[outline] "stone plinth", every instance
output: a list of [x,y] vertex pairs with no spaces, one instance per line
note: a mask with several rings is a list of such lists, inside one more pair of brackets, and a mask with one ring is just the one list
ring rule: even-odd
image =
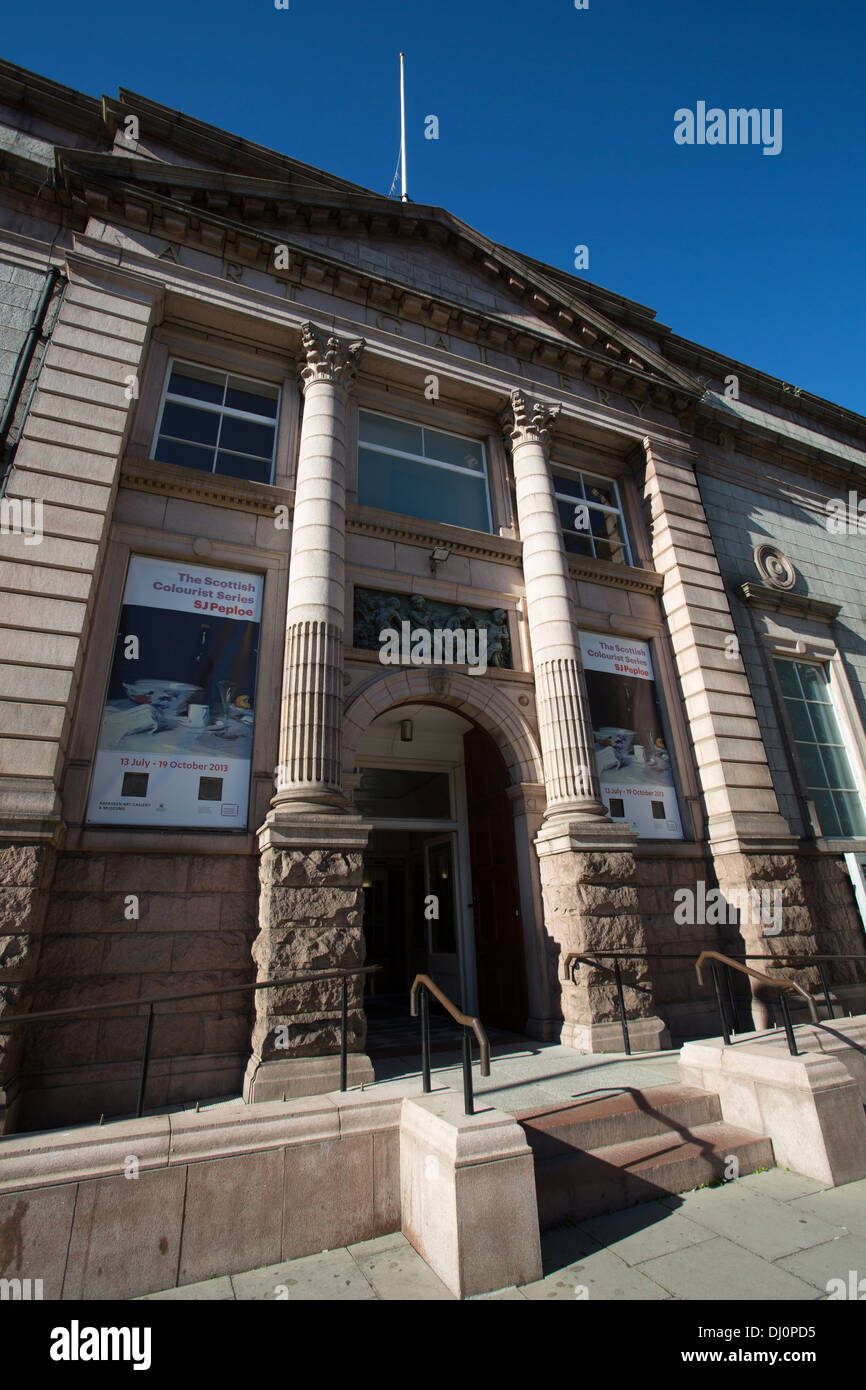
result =
[[[326,813],[318,817],[275,820],[260,832],[260,863],[259,932],[251,951],[258,968],[257,981],[262,983],[290,975],[357,967],[364,964],[362,857],[369,830],[357,817],[337,818]],[[248,1102],[331,1091],[339,1082],[341,979],[307,981],[257,991],[251,1054],[244,1083],[244,1097]],[[363,1008],[363,976],[348,982],[347,1041],[350,1085],[373,1080],[372,1066],[363,1052],[367,1025]]]
[[533,1160],[524,1132],[511,1116],[487,1107],[475,1115],[465,1116],[463,1097],[450,1090],[415,1099],[404,1099],[400,1130],[400,1178],[403,1233],[448,1288],[460,1299],[542,1278],[541,1256]]
[[[681,1050],[679,1068],[681,1081],[719,1094],[724,1120],[771,1137],[777,1163],[833,1187],[866,1177],[866,1121],[863,1100],[848,1054],[860,1054],[866,1020],[860,1018],[829,1026],[837,1036],[832,1053],[805,1049],[797,1057],[789,1054],[784,1034],[739,1041],[728,1047],[719,1039],[688,1042]],[[811,1047],[810,1033],[825,1031],[797,1029],[798,1047]],[[850,1039],[843,1038],[846,1024],[857,1024]]]
[[[558,947],[560,963],[570,952],[607,951],[644,951],[648,949],[640,908],[637,869],[634,854],[635,832],[604,822],[550,822],[535,842],[539,858],[546,930]],[[561,978],[563,1018],[561,1042],[589,1052],[623,1051],[616,983],[612,976],[582,964],[576,968],[574,983]],[[671,1044],[664,1023],[656,1015],[647,962],[636,960],[621,963],[631,1044],[635,1051],[664,1049]]]

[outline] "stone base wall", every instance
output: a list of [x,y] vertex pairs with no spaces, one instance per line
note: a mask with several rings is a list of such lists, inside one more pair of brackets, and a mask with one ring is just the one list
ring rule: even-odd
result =
[[[720,887],[726,896],[736,892],[781,893],[781,932],[766,936],[763,924],[743,919],[737,928],[728,928],[743,954],[772,957],[801,953],[808,956],[818,951],[815,926],[800,871],[800,857],[794,854],[777,854],[737,853],[716,856],[714,863]],[[752,1023],[758,1029],[771,1027],[778,1014],[778,991],[761,985],[758,981],[750,980]],[[747,964],[770,976],[790,976],[804,988],[812,989],[820,982],[815,966],[795,969],[783,963],[778,966],[752,959]]]
[[[48,904],[37,981],[30,1008],[35,1011],[254,983],[251,947],[256,931],[255,856],[247,855],[60,853]],[[55,1126],[134,1110],[145,1025],[145,1010],[128,1010],[25,1027],[21,1073],[23,1097],[17,1128]],[[154,1013],[146,1107],[239,1092],[248,1054],[253,1002],[249,993],[186,1000],[162,1006]]]
[[[799,866],[807,903],[814,923],[818,951],[823,954],[852,954],[866,957],[866,932],[858,910],[852,884],[842,855],[801,855]],[[866,960],[858,962],[833,961],[824,963],[828,982],[846,986],[860,986],[866,994]]]
[[675,921],[679,901],[675,896],[678,889],[687,888],[694,892],[699,881],[714,883],[708,857],[699,851],[689,858],[662,856],[647,850],[636,855],[640,907],[647,951],[664,952],[685,958],[650,961],[648,971],[659,1015],[666,1023],[673,1039],[703,1035],[718,1028],[718,1017],[712,985],[699,985],[693,964],[704,949],[724,950],[728,943],[720,926]]
[[[56,857],[54,848],[46,844],[7,843],[0,848],[0,1021],[5,1013],[19,1014],[28,1007],[39,962],[43,931]],[[25,1025],[9,1033],[0,1033],[0,1134],[12,1130],[16,1124],[21,1097],[21,1068],[27,1030]]]

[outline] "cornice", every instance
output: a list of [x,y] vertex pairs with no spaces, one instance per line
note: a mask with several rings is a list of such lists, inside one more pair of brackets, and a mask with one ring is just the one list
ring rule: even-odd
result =
[[654,571],[632,566],[626,566],[590,558],[578,558],[567,556],[569,574],[573,579],[618,589],[648,594],[654,597],[661,593],[665,580],[663,575]]
[[473,533],[470,541],[465,530],[442,523],[428,523],[414,519],[408,522],[386,520],[379,511],[356,504],[347,507],[346,524],[347,532],[392,540],[407,544],[432,547],[446,543],[454,554],[496,561],[512,565],[517,568],[522,568],[522,545],[520,541],[506,537]]
[[217,474],[209,474],[136,456],[126,456],[121,467],[121,486],[127,489],[175,497],[238,511],[253,513],[273,518],[277,505],[287,506],[289,517],[293,512],[294,492],[288,489],[232,478]]
[[[742,435],[735,429],[730,429],[731,442],[727,451],[721,455],[704,448],[699,449],[696,470],[766,496],[772,490],[814,516],[823,523],[826,519],[825,499],[796,486],[786,479],[776,478],[766,470],[756,474],[755,463],[805,476],[811,481],[820,480],[836,488],[852,477],[862,482],[862,473],[852,471],[852,466],[830,455],[811,456],[808,449],[801,446],[797,451],[786,449],[783,441],[760,439],[756,434]],[[713,450],[724,448],[718,441],[706,441],[699,438],[700,444],[710,443]],[[748,448],[751,442],[759,447]]]
[[[294,490],[204,473],[132,455],[124,459],[121,470],[121,485],[124,489],[171,497],[273,518],[277,506],[286,506],[288,519],[292,517],[294,508]],[[426,527],[422,522],[390,520],[374,509],[351,504],[347,508],[346,533],[432,548],[446,543],[454,555],[489,560],[522,570],[522,543],[514,538],[473,533],[471,541],[464,529],[438,523]],[[586,558],[569,557],[568,570],[573,579],[626,591],[657,595],[663,587],[664,577],[654,571]]]
[[831,603],[806,596],[779,590],[747,580],[736,590],[746,606],[786,613],[802,618],[812,618],[831,623],[842,612],[842,605]]
[[[289,248],[291,268],[278,276],[288,284],[303,285],[365,304],[383,315],[428,324],[433,329],[504,352],[602,388],[651,401],[662,409],[677,412],[696,405],[700,392],[689,377],[551,281],[542,284],[537,274],[528,274],[517,255],[485,239],[443,209],[411,207],[411,216],[390,201],[384,210],[353,196],[351,207],[337,204],[331,196],[306,196],[280,182],[243,180],[251,195],[234,188],[207,188],[208,171],[179,169],[146,161],[57,149],[57,173],[69,196],[84,204],[91,214],[108,222],[125,223],[177,246],[185,245],[274,275],[274,247],[285,244]],[[555,338],[478,307],[397,282],[291,239],[292,224],[300,224],[305,232],[403,236],[453,252],[488,280],[501,281],[498,288],[564,336]],[[191,174],[200,181],[197,189],[188,184]],[[216,173],[213,180],[224,185],[226,176]],[[285,225],[286,231],[273,231],[274,222]],[[257,228],[255,222],[268,221],[268,229]],[[137,172],[147,185],[134,181]],[[182,186],[187,198],[176,196]]]

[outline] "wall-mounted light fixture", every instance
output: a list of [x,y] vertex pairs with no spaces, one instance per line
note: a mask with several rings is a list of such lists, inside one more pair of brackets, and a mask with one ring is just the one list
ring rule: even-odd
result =
[[409,742],[413,741],[413,723],[411,719],[405,719],[400,721],[400,738],[402,742]]
[[435,574],[438,566],[444,563],[449,559],[451,552],[450,548],[442,546],[436,546],[431,553],[429,557],[430,568],[432,573]]

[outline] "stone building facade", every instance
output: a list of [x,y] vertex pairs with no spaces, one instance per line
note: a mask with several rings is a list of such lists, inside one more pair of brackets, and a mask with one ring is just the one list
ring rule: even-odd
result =
[[[855,890],[857,856],[866,852],[866,552],[856,520],[866,461],[866,420],[675,336],[648,308],[492,242],[441,208],[395,202],[128,92],[97,100],[5,63],[0,66],[0,366],[4,406],[0,730],[0,1016],[186,993],[155,1015],[149,1105],[242,1092],[249,1100],[318,1092],[336,1085],[340,984],[318,979],[249,994],[231,988],[368,961],[383,967],[376,985],[349,991],[350,1083],[369,1076],[368,1021],[385,1016],[421,969],[488,1024],[594,1051],[621,1046],[610,976],[584,967],[563,979],[568,951],[635,951],[624,973],[634,1047],[717,1030],[710,994],[695,983],[694,959],[703,948],[771,956],[863,953],[863,928]],[[126,1008],[0,1031],[0,1113],[4,1129],[35,1128],[132,1108],[145,1022]],[[829,968],[841,1004],[858,1005],[863,968],[839,960]],[[829,503],[854,497],[854,530],[831,531]],[[782,905],[778,921],[742,910],[750,892]],[[386,661],[377,628],[415,646]],[[716,888],[725,896],[722,919],[701,907]]]

